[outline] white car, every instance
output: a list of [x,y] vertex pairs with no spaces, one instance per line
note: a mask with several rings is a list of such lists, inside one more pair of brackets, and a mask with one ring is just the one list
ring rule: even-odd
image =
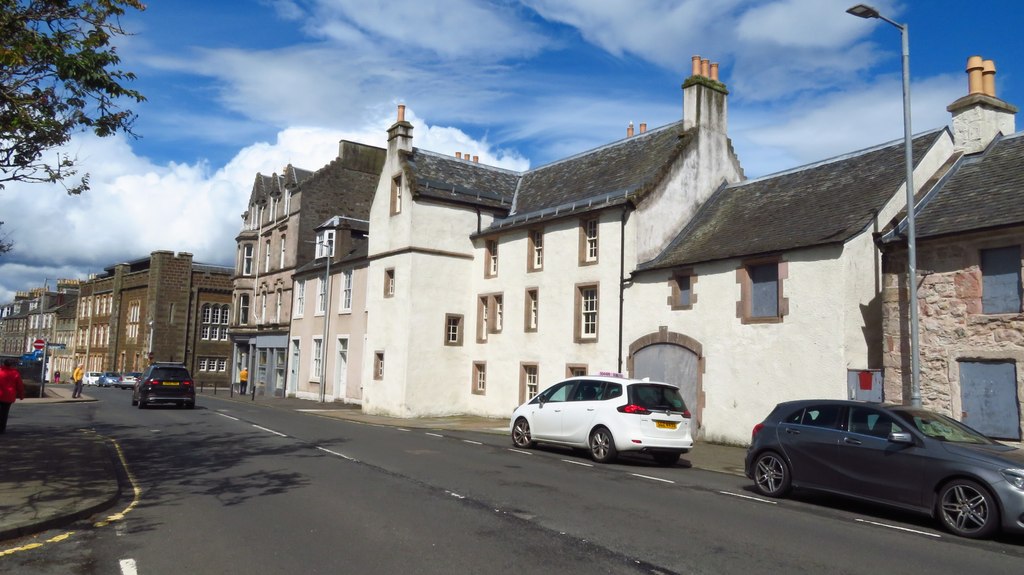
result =
[[670,384],[612,376],[577,376],[558,382],[514,410],[510,425],[513,444],[520,448],[529,448],[540,442],[587,449],[596,463],[612,462],[619,453],[628,451],[649,453],[660,465],[672,465],[693,447],[691,428],[691,415],[677,387]]
[[83,384],[87,386],[98,386],[99,380],[102,376],[104,372],[86,372],[86,373],[83,379]]

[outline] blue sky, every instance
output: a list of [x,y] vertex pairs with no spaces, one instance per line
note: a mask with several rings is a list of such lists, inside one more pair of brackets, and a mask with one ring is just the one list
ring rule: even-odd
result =
[[[748,178],[784,170],[903,137],[899,30],[879,20],[863,20],[844,13],[855,0],[476,0],[177,0],[151,2],[145,12],[131,13],[122,22],[133,35],[116,41],[123,67],[138,74],[134,84],[149,100],[135,107],[139,139],[76,137],[68,147],[91,175],[92,190],[81,197],[68,197],[60,187],[12,184],[0,193],[0,230],[16,247],[0,259],[0,301],[11,301],[15,292],[64,278],[84,278],[118,262],[141,258],[156,249],[192,252],[197,261],[230,265],[255,174],[279,172],[288,163],[314,171],[332,160],[342,138],[383,146],[398,103],[407,104],[416,146],[443,153],[470,152],[486,163],[522,171],[623,138],[630,122],[656,127],[682,117],[681,83],[689,73],[692,54],[721,63],[720,76],[729,89],[729,132]],[[997,95],[1011,104],[1024,105],[1024,49],[1016,38],[1024,19],[1024,4],[1012,0],[869,1],[886,16],[910,26],[913,130],[920,132],[949,124],[946,106],[966,93],[965,61],[976,54],[997,62]]]

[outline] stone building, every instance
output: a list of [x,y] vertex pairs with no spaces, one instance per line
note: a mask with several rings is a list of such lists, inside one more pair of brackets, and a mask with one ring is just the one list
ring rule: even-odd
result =
[[295,388],[294,372],[288,373],[289,334],[295,297],[292,276],[297,270],[314,259],[316,250],[316,227],[334,216],[366,220],[384,157],[383,149],[342,140],[337,159],[315,172],[287,166],[283,174],[267,176],[257,174],[246,210],[242,215],[243,227],[236,239],[237,256],[233,278],[234,313],[230,320],[230,338],[233,346],[232,373],[237,374],[243,366],[249,369],[249,380],[261,394],[282,395]]
[[[1022,305],[1022,251],[1024,244],[1024,133],[1014,134],[1016,108],[995,96],[995,64],[973,56],[968,62],[968,95],[952,103],[954,151],[944,172],[939,173],[919,195],[915,213],[917,268],[915,301],[919,311],[920,395],[924,406],[946,413],[995,438],[1021,440],[1024,389],[1024,309]],[[884,251],[884,319],[886,400],[908,403],[912,395],[908,314],[906,219],[904,215],[878,240]]]
[[231,302],[231,268],[193,262],[192,254],[155,251],[147,257],[107,267],[104,272],[81,283],[77,319],[74,358],[87,371],[141,371],[153,361],[183,362],[191,371],[197,384],[226,385],[230,379],[229,360],[231,348],[227,333]]

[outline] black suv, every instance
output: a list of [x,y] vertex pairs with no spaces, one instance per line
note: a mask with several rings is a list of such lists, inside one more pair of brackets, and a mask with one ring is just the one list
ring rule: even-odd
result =
[[133,389],[132,405],[143,409],[151,404],[164,403],[171,403],[191,409],[195,407],[195,388],[193,380],[188,370],[182,363],[154,363],[147,368],[139,378]]

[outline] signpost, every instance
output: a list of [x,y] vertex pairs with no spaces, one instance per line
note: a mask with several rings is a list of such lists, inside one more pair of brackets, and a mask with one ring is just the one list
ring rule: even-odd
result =
[[33,343],[33,348],[36,350],[41,350],[45,348],[46,346],[46,341],[42,339],[36,339]]
[[33,348],[36,350],[43,350],[40,372],[40,383],[39,396],[40,398],[45,397],[44,393],[46,376],[46,354],[45,350],[46,346],[46,341],[38,337],[33,343]]

